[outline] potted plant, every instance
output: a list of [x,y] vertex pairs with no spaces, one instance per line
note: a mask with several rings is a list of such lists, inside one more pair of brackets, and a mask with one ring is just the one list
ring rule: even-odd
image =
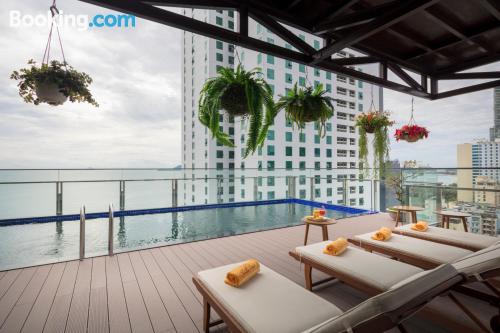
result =
[[[359,137],[358,141],[359,151],[359,158],[363,164],[363,168],[367,169],[369,164],[367,159],[368,155],[368,140],[367,133],[374,133],[373,143],[374,153],[374,165],[378,167],[379,175],[383,176],[385,168],[385,161],[388,157],[389,149],[390,145],[388,133],[388,127],[392,126],[394,122],[390,120],[389,113],[372,109],[369,112],[358,115],[355,126],[358,128]],[[375,174],[377,173],[375,169]]]
[[412,143],[424,138],[428,138],[429,131],[424,127],[419,126],[415,124],[407,124],[409,125],[405,125],[398,129],[396,129],[395,136],[396,140],[399,141],[401,140],[406,141]]
[[332,102],[333,98],[325,95],[326,91],[321,84],[317,85],[316,88],[308,87],[304,89],[299,89],[296,82],[294,86],[286,95],[280,97],[279,101],[275,104],[278,110],[285,109],[286,116],[287,120],[297,125],[299,129],[303,129],[308,122],[319,122],[319,135],[324,137],[325,133],[326,121],[334,115],[334,110]]
[[89,75],[85,73],[77,71],[64,62],[54,61],[37,66],[35,61],[29,59],[28,63],[29,67],[21,69],[12,73],[10,78],[18,81],[19,94],[25,102],[37,105],[41,103],[46,103],[52,105],[61,105],[68,99],[72,102],[87,102],[97,107],[99,105],[92,96],[88,88],[92,81]]
[[228,68],[221,68],[218,72],[217,76],[206,81],[200,93],[199,106],[199,121],[210,130],[214,138],[223,145],[234,147],[234,143],[231,139],[229,134],[225,133],[220,129],[219,122],[219,113],[221,110],[232,116],[249,117],[249,127],[247,135],[247,142],[244,158],[253,153],[257,148],[262,145],[266,137],[269,126],[272,124],[277,112],[274,105],[272,94],[272,89],[264,79],[259,67],[247,72],[240,64],[236,69]]

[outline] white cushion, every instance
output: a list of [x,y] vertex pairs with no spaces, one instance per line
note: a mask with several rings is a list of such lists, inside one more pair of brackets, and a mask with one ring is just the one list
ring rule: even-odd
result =
[[362,243],[368,244],[392,250],[423,259],[437,264],[450,263],[462,258],[474,252],[460,248],[442,244],[411,237],[395,234],[387,241],[378,241],[370,239],[373,233],[372,232],[356,236],[353,238]]
[[324,266],[348,275],[352,276],[357,279],[361,280],[377,289],[384,291],[388,289],[397,282],[422,271],[420,268],[385,257],[378,255],[350,246],[340,256],[333,256],[322,253],[324,248],[330,241],[324,242],[298,247],[294,250],[301,256],[314,261]]
[[301,332],[322,322],[329,318],[339,315],[342,311],[332,304],[272,270],[262,265],[260,273],[238,289],[223,283],[226,273],[242,263],[237,263],[204,271],[198,273],[198,277],[210,291],[242,325],[247,332],[278,333]]
[[421,304],[425,304],[425,299],[420,296],[436,288],[432,293],[438,295],[448,288],[439,285],[457,276],[458,273],[451,265],[447,264],[438,267],[432,270],[424,271],[396,284],[387,291],[371,298],[367,300],[355,307],[334,318],[330,319],[306,332],[343,332],[355,327],[375,317],[388,312],[393,311],[411,302]]
[[476,273],[480,274],[487,271],[500,268],[500,244],[495,244],[480,251],[470,254],[470,255],[456,261],[453,265],[459,272],[468,275],[472,275]]
[[405,233],[405,234],[414,235],[432,240],[433,240],[458,244],[455,246],[465,245],[471,248],[482,249],[494,244],[500,240],[500,238],[496,237],[448,229],[430,226],[427,231],[423,232],[416,231],[411,229],[411,224],[406,224],[395,229]]

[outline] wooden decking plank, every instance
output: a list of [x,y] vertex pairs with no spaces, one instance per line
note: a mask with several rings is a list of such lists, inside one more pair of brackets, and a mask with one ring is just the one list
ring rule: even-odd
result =
[[92,269],[88,317],[87,332],[94,333],[109,332],[108,304],[107,295],[106,268],[105,257],[92,258]]
[[188,313],[201,332],[201,325],[203,317],[202,308],[200,302],[183,280],[178,274],[172,266],[172,265],[159,249],[159,247],[151,250],[150,251],[163,273],[170,282],[176,294],[183,304]]
[[23,292],[33,277],[37,269],[38,268],[32,267],[31,268],[23,269],[19,276],[17,278],[12,284],[0,301],[0,326],[2,326],[5,320],[9,314]]
[[42,332],[44,326],[55,297],[56,293],[67,264],[65,263],[59,263],[53,265],[52,269],[49,274],[44,285],[33,306],[22,328],[22,332]]
[[[70,309],[73,292],[79,268],[79,261],[73,261],[67,263],[56,293],[54,300],[51,307],[45,324],[42,328],[44,332],[51,333],[61,333],[65,331],[68,315]],[[35,332],[39,331],[35,328]]]
[[143,333],[154,332],[152,327],[150,318],[145,305],[144,300],[142,295],[133,270],[128,253],[123,253],[117,255],[125,296],[130,322],[132,332]]
[[143,296],[148,313],[155,333],[166,332],[173,329],[174,327],[167,311],[162,301],[145,265],[139,252],[139,251],[130,253],[129,257],[137,279],[141,292]]
[[0,281],[0,300],[1,300],[12,284],[16,279],[22,271],[24,269],[18,269],[16,270],[7,271],[3,277]]
[[66,326],[66,332],[75,333],[82,333],[87,331],[89,303],[91,281],[92,275],[92,259],[85,259],[79,262],[79,268],[75,284]]
[[149,250],[139,252],[149,272],[153,282],[154,283],[177,332],[185,332],[187,333],[198,332],[198,330],[191,319],[183,304],[176,294],[169,281],[163,273]]
[[45,266],[40,266],[36,271],[33,277],[28,284],[19,298],[1,327],[0,333],[18,332],[20,331],[36,299],[52,268],[52,265],[47,265]]
[[130,323],[121,276],[120,273],[117,256],[106,257],[106,275],[107,281],[108,301],[109,323],[109,327],[110,333],[131,333],[131,328]]

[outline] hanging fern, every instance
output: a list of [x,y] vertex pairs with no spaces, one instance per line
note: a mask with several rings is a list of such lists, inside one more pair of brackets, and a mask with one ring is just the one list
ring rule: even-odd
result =
[[219,116],[221,110],[232,116],[240,116],[249,118],[249,128],[246,137],[246,148],[244,158],[254,153],[257,148],[263,145],[269,127],[272,123],[278,112],[274,104],[271,87],[263,78],[262,72],[257,68],[250,71],[245,71],[241,65],[237,65],[236,71],[230,68],[221,68],[218,72],[218,76],[210,79],[206,81],[200,93],[199,108],[199,119],[201,123],[209,129],[215,139],[220,143],[226,146],[235,147],[230,135],[220,130],[219,123]]
[[279,110],[284,108],[286,113],[287,120],[298,126],[299,129],[304,129],[307,122],[319,122],[319,135],[323,137],[325,134],[326,121],[334,115],[334,110],[331,97],[325,96],[326,92],[321,84],[317,85],[316,88],[308,87],[304,89],[299,89],[296,82],[293,88],[285,95],[280,97],[280,99],[276,104],[276,108]]

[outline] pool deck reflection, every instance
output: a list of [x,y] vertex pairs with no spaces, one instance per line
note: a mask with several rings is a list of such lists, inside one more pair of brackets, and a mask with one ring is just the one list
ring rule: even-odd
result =
[[[288,251],[304,242],[304,226],[292,227],[177,245],[167,246],[118,254],[111,257],[107,256],[0,272],[0,332],[188,332],[202,332],[202,300],[191,280],[193,274],[201,270],[243,260],[252,257],[299,284],[304,285],[303,271],[297,262],[288,255]],[[408,332],[478,332],[474,324],[462,316],[446,298],[439,298],[432,302],[423,313],[408,320]],[[346,237],[374,230],[382,226],[392,227],[395,223],[385,214],[375,214],[344,219],[329,228],[330,238],[342,236]],[[366,299],[365,295],[341,283],[333,282],[314,292],[345,310]],[[489,318],[495,313],[495,308],[462,295],[456,295],[478,315],[487,327]],[[321,241],[321,228],[310,228],[309,243]],[[313,279],[325,278],[322,273],[315,273]],[[213,331],[225,331],[223,324]]]

